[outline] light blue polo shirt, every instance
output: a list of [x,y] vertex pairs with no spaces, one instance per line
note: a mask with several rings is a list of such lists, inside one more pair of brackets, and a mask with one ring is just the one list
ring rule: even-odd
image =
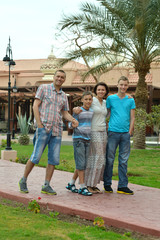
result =
[[109,126],[108,131],[119,132],[129,132],[130,124],[130,115],[131,109],[135,109],[135,102],[133,98],[128,98],[127,94],[124,98],[121,99],[117,94],[113,94],[115,95],[111,95],[107,98],[106,105],[109,110],[110,108],[111,113],[109,122]]

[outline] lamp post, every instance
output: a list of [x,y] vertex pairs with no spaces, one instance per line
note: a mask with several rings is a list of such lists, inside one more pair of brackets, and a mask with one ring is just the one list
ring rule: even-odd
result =
[[[15,108],[16,102],[16,98],[14,95],[14,100],[13,105],[14,103],[13,108],[13,121],[12,134],[12,139],[15,139]],[[12,93],[15,93],[17,92],[16,82],[16,78],[14,84],[12,91],[14,92]]]
[[7,66],[8,64],[9,68],[9,74],[8,89],[8,124],[7,139],[7,145],[6,150],[12,150],[11,145],[11,139],[10,124],[10,93],[11,89],[10,74],[10,70],[11,66],[13,66],[17,64],[13,61],[12,50],[10,43],[10,38],[9,36],[9,41],[6,51],[6,55],[3,59],[4,63],[5,61]]

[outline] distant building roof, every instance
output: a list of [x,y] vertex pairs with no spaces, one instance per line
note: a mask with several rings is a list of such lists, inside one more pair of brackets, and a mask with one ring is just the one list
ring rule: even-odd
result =
[[[130,83],[137,83],[139,78],[138,73],[130,73],[128,77]],[[149,72],[146,76],[146,83],[152,83],[152,76]]]
[[72,83],[73,84],[96,84],[96,82],[92,75],[91,75],[88,77],[83,81],[81,76],[79,75],[75,77]]

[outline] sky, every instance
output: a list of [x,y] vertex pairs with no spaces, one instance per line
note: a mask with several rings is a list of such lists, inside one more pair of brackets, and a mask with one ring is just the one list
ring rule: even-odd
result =
[[[60,51],[61,45],[60,47],[55,39],[55,35],[56,29],[58,23],[62,18],[63,14],[69,15],[73,13],[74,14],[79,12],[79,8],[82,2],[86,2],[85,0],[5,0],[0,0],[0,11],[1,9],[0,18],[1,27],[0,38],[0,60],[2,60],[6,53],[6,50],[10,35],[12,51],[14,60],[23,59],[40,59],[47,58],[51,51],[51,46],[53,46],[53,52],[56,57],[63,57],[62,51]],[[86,0],[95,4],[96,0]]]

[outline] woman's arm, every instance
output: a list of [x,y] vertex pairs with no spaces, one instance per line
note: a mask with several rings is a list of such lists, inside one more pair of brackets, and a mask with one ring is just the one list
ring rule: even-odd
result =
[[131,109],[130,116],[130,126],[129,131],[130,135],[131,135],[134,128],[135,114],[135,109]]
[[74,106],[73,111],[75,114],[80,114],[82,111],[83,110],[79,107],[75,107]]

